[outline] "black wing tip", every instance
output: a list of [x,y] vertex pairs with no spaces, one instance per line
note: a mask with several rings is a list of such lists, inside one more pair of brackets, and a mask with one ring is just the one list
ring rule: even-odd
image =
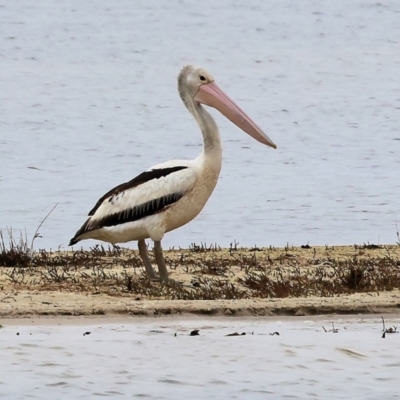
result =
[[72,246],[79,242],[80,240],[75,237],[71,239],[68,245],[68,246]]

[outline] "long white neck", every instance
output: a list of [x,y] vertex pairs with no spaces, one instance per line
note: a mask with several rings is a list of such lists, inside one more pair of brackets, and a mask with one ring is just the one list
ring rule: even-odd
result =
[[199,157],[205,178],[205,185],[210,188],[210,194],[216,186],[222,165],[222,150],[220,134],[216,123],[212,117],[205,109],[205,108],[198,104],[194,106],[194,112],[192,112],[202,132],[203,138],[203,150]]
[[192,114],[193,114],[201,130],[203,137],[204,153],[213,153],[214,157],[217,154],[221,154],[222,158],[222,151],[221,140],[218,128],[215,121],[209,113],[205,110],[206,109],[199,104],[198,105],[194,105]]
[[216,182],[211,184],[215,186],[217,180],[221,169],[222,161],[222,149],[220,136],[218,128],[213,118],[202,105],[194,101],[180,81],[178,86],[180,95],[189,112],[193,115],[198,124],[203,136],[203,150],[199,157],[201,160],[204,167],[212,176],[208,177],[213,181],[212,177],[214,177]]

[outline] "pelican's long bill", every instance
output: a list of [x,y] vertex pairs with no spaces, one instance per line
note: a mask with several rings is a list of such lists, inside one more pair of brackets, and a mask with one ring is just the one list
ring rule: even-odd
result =
[[240,107],[221,90],[215,82],[211,82],[206,84],[201,85],[194,97],[194,100],[198,102],[215,108],[223,114],[227,118],[245,132],[258,141],[271,147],[277,149],[276,145],[257,125]]

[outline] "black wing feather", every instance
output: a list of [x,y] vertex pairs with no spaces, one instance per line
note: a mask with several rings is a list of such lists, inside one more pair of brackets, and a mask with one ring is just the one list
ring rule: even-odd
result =
[[179,199],[183,197],[184,193],[174,193],[158,198],[122,211],[106,216],[104,218],[94,221],[93,222],[90,230],[96,229],[102,227],[106,227],[118,225],[130,222],[133,222],[151,215],[158,213],[162,211],[167,207],[178,201]]
[[[98,220],[93,221],[90,217],[86,221],[70,241],[69,246],[73,245],[80,241],[79,236],[86,232],[105,227],[113,226],[129,222],[136,221],[140,219],[160,212],[174,203],[183,197],[184,193],[177,193],[170,194],[110,215]],[[96,204],[94,208],[87,215],[92,216],[100,206],[108,197],[110,202],[113,197],[124,191],[154,179],[158,179],[180,170],[189,168],[185,166],[174,167],[161,169],[155,169],[144,172],[130,181],[117,186],[105,194]]]
[[105,199],[112,196],[117,195],[122,192],[131,188],[135,187],[152,180],[161,178],[177,171],[188,168],[185,166],[178,166],[176,167],[167,168],[159,169],[155,169],[144,172],[129,181],[119,185],[112,189],[99,199],[94,208],[90,211],[88,215],[91,216],[96,212]]

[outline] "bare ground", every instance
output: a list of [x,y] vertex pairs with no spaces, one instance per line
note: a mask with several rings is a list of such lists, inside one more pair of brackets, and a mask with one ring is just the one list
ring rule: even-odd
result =
[[0,249],[0,317],[9,318],[43,315],[60,316],[107,315],[155,316],[188,314],[230,316],[298,316],[336,313],[343,314],[400,313],[400,245],[378,246],[368,244],[359,246],[345,246],[305,248],[288,247],[284,248],[221,249],[217,246],[193,246],[186,250],[172,250],[164,252],[173,282],[167,285],[147,280],[136,251],[117,248],[96,247],[88,251],[62,252],[32,252],[16,247],[9,249]]

